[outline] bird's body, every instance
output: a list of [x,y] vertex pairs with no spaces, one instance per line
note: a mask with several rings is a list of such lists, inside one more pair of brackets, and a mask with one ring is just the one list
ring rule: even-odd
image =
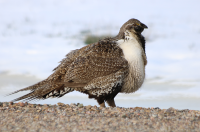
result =
[[15,101],[26,99],[27,100],[41,99],[45,99],[51,97],[61,97],[66,94],[75,90],[89,95],[89,98],[95,98],[101,107],[105,107],[105,100],[109,106],[115,107],[114,97],[120,92],[125,93],[130,93],[134,92],[140,88],[144,80],[145,76],[145,66],[147,62],[145,51],[145,40],[141,33],[147,26],[142,23],[136,19],[131,19],[121,27],[119,34],[113,38],[107,38],[86,46],[80,49],[74,50],[67,54],[65,58],[61,61],[59,66],[54,69],[54,73],[44,80],[36,84],[23,89],[19,90],[13,93],[16,93],[20,91],[31,90],[29,94],[25,95],[14,100]]

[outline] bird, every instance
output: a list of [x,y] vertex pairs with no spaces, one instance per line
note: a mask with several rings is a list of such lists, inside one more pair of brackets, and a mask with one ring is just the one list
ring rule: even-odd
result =
[[118,34],[114,37],[108,37],[100,40],[96,42],[85,46],[79,49],[73,50],[66,55],[64,59],[61,60],[59,65],[55,68],[50,76],[43,80],[35,84],[22,89],[16,91],[10,94],[14,94],[23,91],[30,91],[29,93],[17,98],[13,100],[13,102],[23,100],[23,101],[42,100],[49,98],[59,98],[70,92],[74,91],[78,91],[88,95],[88,98],[96,99],[100,107],[106,107],[105,102],[111,107],[116,107],[114,99],[118,93],[132,93],[138,90],[142,85],[144,81],[145,77],[145,67],[147,64],[147,60],[145,48],[145,37],[141,34],[144,29],[148,28],[145,24],[134,18],[132,18],[125,22],[120,29]]

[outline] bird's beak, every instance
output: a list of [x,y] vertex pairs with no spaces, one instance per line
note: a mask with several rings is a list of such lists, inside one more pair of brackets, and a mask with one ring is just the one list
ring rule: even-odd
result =
[[145,24],[141,23],[141,27],[146,28],[148,28]]

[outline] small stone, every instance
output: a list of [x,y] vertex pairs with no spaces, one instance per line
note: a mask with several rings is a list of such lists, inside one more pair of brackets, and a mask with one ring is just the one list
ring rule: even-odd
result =
[[8,107],[8,103],[6,102],[4,102],[3,105],[3,107]]
[[94,108],[96,109],[97,107],[95,104]]
[[9,102],[9,105],[13,105],[13,102]]
[[99,107],[100,111],[101,110],[105,107]]
[[78,107],[81,108],[83,107],[83,104],[79,104]]
[[76,106],[76,104],[75,103],[71,103],[70,106]]
[[97,109],[95,107],[91,107],[91,110],[96,111]]
[[189,109],[184,109],[182,110],[180,111],[182,112],[189,112]]
[[153,122],[154,118],[154,117],[150,117],[150,118]]
[[26,105],[22,102],[17,103],[20,105],[18,106],[24,107]]
[[27,109],[25,109],[24,113],[30,112],[29,111],[28,107]]
[[115,108],[119,111],[121,111],[121,108],[119,107]]
[[39,116],[35,116],[35,119],[39,119]]
[[111,113],[109,111],[105,110],[104,113],[106,114]]
[[82,117],[86,116],[83,114],[78,114],[78,116]]
[[136,107],[133,109],[140,110],[143,108],[141,107]]
[[100,113],[100,110],[96,110],[97,113]]
[[159,116],[156,114],[152,114],[152,118],[153,116],[154,118]]
[[36,105],[34,104],[31,105],[32,108],[36,108]]
[[154,109],[161,109],[159,107],[155,107]]
[[127,117],[124,113],[124,115],[122,115],[122,118],[126,118]]
[[85,107],[87,108],[85,109],[89,109],[93,106],[89,105]]
[[23,112],[20,110],[15,111],[18,113],[19,113]]
[[60,102],[56,104],[59,106],[64,106],[65,104]]
[[144,112],[150,113],[152,111],[148,109]]
[[173,112],[175,109],[172,107],[169,108],[164,112],[168,113]]

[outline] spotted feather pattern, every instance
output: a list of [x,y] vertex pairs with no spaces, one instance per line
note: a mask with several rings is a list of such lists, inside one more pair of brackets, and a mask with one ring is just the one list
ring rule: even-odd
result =
[[[134,23],[141,24],[137,19],[131,19],[123,25],[120,29],[119,33],[116,37],[112,38],[107,38],[100,40],[97,42],[86,46],[80,49],[74,50],[67,54],[66,56],[60,63],[53,71],[54,71],[48,78],[44,80],[26,88],[21,89],[12,93],[13,94],[22,91],[30,90],[31,92],[25,95],[14,100],[14,101],[25,100],[29,101],[37,99],[46,99],[52,97],[52,98],[65,96],[64,95],[75,90],[89,95],[89,98],[93,98],[97,99],[98,103],[102,103],[106,100],[112,100],[119,92],[123,92],[128,93],[136,91],[142,85],[144,77],[141,77],[141,74],[138,74],[138,67],[141,72],[141,65],[137,65],[137,61],[133,62],[130,62],[127,60],[123,50],[119,45],[119,41],[125,42],[129,40],[126,32],[132,31]],[[135,31],[134,34],[135,38],[140,46],[142,51],[142,55],[144,67],[146,64],[145,41],[143,36],[139,33]]]

